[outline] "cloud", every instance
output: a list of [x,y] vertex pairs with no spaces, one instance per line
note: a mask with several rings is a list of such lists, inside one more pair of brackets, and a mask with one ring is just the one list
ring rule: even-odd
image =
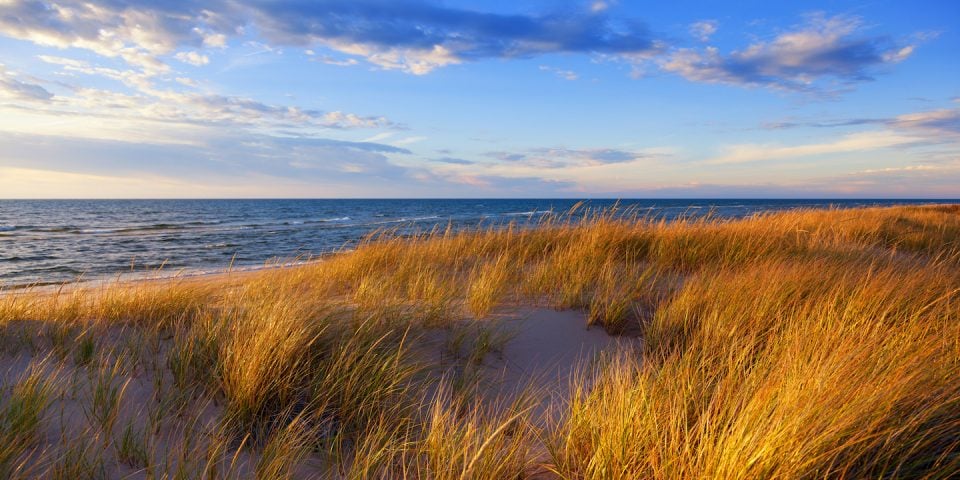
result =
[[52,99],[54,95],[43,87],[37,84],[22,81],[16,78],[15,74],[9,71],[0,63],[0,98],[19,100],[24,100],[34,102],[46,102]]
[[704,20],[693,23],[689,27],[689,33],[702,42],[708,41],[713,34],[718,30],[719,24],[716,20]]
[[408,150],[388,145],[363,142],[353,142],[314,137],[281,137],[235,132],[218,131],[189,144],[174,145],[87,138],[66,138],[62,136],[0,132],[0,141],[6,146],[1,160],[4,167],[29,168],[89,175],[146,176],[164,176],[177,179],[250,177],[256,175],[267,175],[279,178],[311,179],[318,178],[348,181],[350,176],[361,173],[370,177],[404,177],[407,169],[394,165],[387,155],[408,155]]
[[359,64],[359,61],[353,58],[341,59],[337,59],[330,56],[323,55],[325,56],[318,56],[313,58],[313,60],[318,61],[325,64],[345,67],[349,66],[353,66]]
[[184,63],[196,66],[200,66],[205,65],[209,63],[209,57],[194,51],[190,51],[188,52],[178,52],[175,56],[176,59]]
[[128,86],[138,90],[148,91],[154,88],[150,80],[151,75],[135,70],[124,70],[93,65],[85,61],[58,56],[44,55],[39,55],[37,58],[46,63],[61,66],[64,71],[104,77],[113,80],[121,82]]
[[808,178],[792,181],[737,183],[692,182],[669,185],[622,190],[608,192],[605,196],[617,198],[666,198],[689,199],[693,198],[712,199],[725,198],[742,199],[746,198],[769,199],[773,198],[816,199],[842,198],[857,199],[869,198],[904,199],[926,198],[931,199],[956,198],[960,195],[960,168],[948,173],[921,172],[891,173],[887,176],[850,174],[827,177]]
[[552,73],[558,77],[565,80],[572,81],[579,79],[579,75],[575,72],[571,70],[558,69],[558,68],[543,65],[539,66],[539,70],[548,72]]
[[70,0],[54,3],[32,0],[9,0],[0,3],[0,34],[29,41],[41,45],[64,49],[71,47],[89,50],[106,57],[118,57],[146,72],[155,73],[165,72],[170,68],[156,57],[172,52],[179,44],[202,44],[203,38],[195,28],[199,19],[193,12],[173,11],[159,3],[155,8],[142,8],[151,4],[145,2],[141,5],[118,2],[100,4]]
[[552,15],[512,15],[481,12],[418,1],[397,1],[358,0],[350,2],[323,1],[306,3],[254,4],[254,21],[268,38],[281,43],[300,44],[321,44],[342,52],[363,57],[370,62],[387,69],[399,69],[416,74],[426,73],[437,67],[486,58],[504,58],[527,57],[548,53],[597,53],[622,54],[649,50],[652,46],[651,37],[646,28],[636,21],[616,20],[596,12],[571,13]]
[[[415,74],[425,74],[436,68],[486,58],[528,57],[549,53],[583,53],[628,54],[650,50],[653,42],[646,28],[637,21],[607,17],[602,8],[576,13],[534,15],[489,13],[415,0],[386,1],[372,0],[297,2],[215,1],[198,4],[187,2],[149,2],[145,0],[113,0],[97,3],[80,0],[63,0],[53,4],[35,0],[8,0],[0,3],[0,34],[58,48],[72,47],[90,50],[102,56],[120,58],[149,75],[170,71],[163,58],[182,47],[225,48],[229,36],[234,36],[252,26],[273,44],[303,46],[317,45],[357,57],[385,69],[396,69]],[[204,64],[204,55],[199,52],[179,52],[173,57],[192,64]]]
[[268,137],[264,136],[259,139],[270,142],[268,143],[286,148],[313,148],[317,147],[347,149],[379,153],[412,154],[410,150],[400,147],[385,144],[366,141],[355,142],[303,136],[297,137]]
[[[156,87],[149,82],[144,82],[142,75],[134,71],[97,67],[83,61],[58,57],[41,55],[42,61],[60,66],[66,71],[109,78],[119,81],[136,89],[137,93],[131,94],[97,88],[73,87],[72,95],[58,95],[55,101],[35,108],[31,113],[60,117],[67,116],[87,116],[105,118],[129,119],[134,124],[145,121],[174,122],[212,126],[238,126],[264,128],[327,129],[391,129],[403,127],[382,116],[367,116],[341,111],[325,111],[295,106],[269,104],[245,97],[183,91]],[[187,77],[175,77],[173,83],[195,88],[198,83]],[[33,89],[32,93],[38,98],[47,97],[42,91]],[[0,71],[0,82],[7,78]],[[22,85],[19,90],[28,91]]]
[[764,123],[762,127],[768,129],[785,129],[803,127],[827,128],[867,125],[880,125],[892,128],[911,131],[916,134],[921,134],[927,136],[960,136],[960,108],[947,108],[942,109],[910,113],[888,118],[853,118],[828,121],[787,121]]
[[149,102],[140,97],[130,99],[149,118],[160,120],[193,122],[217,125],[228,125],[310,127],[340,129],[363,128],[389,128],[394,124],[384,117],[364,116],[337,111],[327,112],[302,108],[294,106],[272,105],[244,97],[209,94],[198,94],[167,91],[158,91],[154,102]]
[[503,163],[518,164],[540,168],[547,168],[551,169],[573,167],[588,167],[630,162],[651,157],[648,153],[606,148],[592,149],[546,148],[537,148],[519,152],[506,152],[502,151],[486,152],[486,156]]
[[428,139],[428,137],[422,136],[412,136],[410,137],[406,137],[392,142],[399,145],[409,145],[421,142]]
[[[812,156],[870,151],[892,148],[923,147],[936,146],[945,147],[946,155],[956,157],[960,142],[960,108],[949,108],[903,114],[888,118],[858,118],[826,122],[782,122],[766,126],[767,128],[828,127],[875,125],[883,128],[850,133],[833,140],[794,145],[745,143],[723,146],[721,155],[708,159],[705,163],[715,165],[736,164]],[[882,170],[860,172],[875,173]]]
[[747,163],[819,155],[867,151],[912,144],[922,142],[922,138],[889,130],[882,130],[855,133],[847,135],[833,141],[795,145],[767,144],[754,144],[750,143],[729,145],[722,148],[724,153],[706,161],[707,164],[718,165]]
[[286,138],[238,133],[210,137],[194,145],[156,145],[94,139],[0,132],[0,144],[9,145],[0,158],[0,192],[6,196],[33,197],[225,197],[371,197],[424,196],[424,191],[435,197],[544,197],[574,190],[574,182],[543,179],[535,176],[511,177],[488,174],[437,173],[421,166],[401,166],[392,161],[393,156],[411,154],[407,150],[389,145],[360,142],[348,142],[322,138],[294,137]]
[[610,7],[613,2],[601,0],[594,0],[590,6],[590,10],[596,13],[605,11]]
[[[372,0],[297,2],[264,2],[253,0],[214,0],[200,4],[187,2],[152,2],[145,0],[112,0],[95,3],[82,0],[62,0],[52,5],[38,0],[7,0],[0,3],[0,35],[31,41],[40,45],[86,49],[106,57],[122,59],[146,80],[171,71],[167,61],[173,59],[197,66],[208,64],[210,58],[202,49],[225,48],[229,40],[254,30],[264,42],[258,52],[275,51],[278,46],[296,46],[316,51],[313,60],[347,67],[361,60],[380,68],[421,75],[442,67],[492,58],[527,58],[556,53],[588,54],[631,62],[637,75],[648,61],[692,81],[766,87],[796,91],[817,91],[817,84],[829,79],[846,84],[870,79],[876,67],[901,62],[913,54],[915,44],[898,44],[885,37],[862,35],[862,23],[857,17],[810,15],[805,23],[766,41],[757,42],[741,50],[723,53],[713,46],[700,49],[672,49],[664,39],[657,39],[641,21],[607,14],[610,2],[592,2],[580,12],[507,14],[486,12],[423,0]],[[718,28],[716,20],[700,20],[688,28],[700,41],[708,41]],[[570,80],[576,73],[556,70],[557,74]],[[319,53],[323,48],[337,56]],[[910,39],[914,42],[923,41],[921,36]]]
[[488,197],[492,194],[498,196],[508,196],[512,198],[544,198],[575,195],[581,193],[576,182],[541,178],[533,176],[526,176],[512,177],[496,175],[477,175],[467,174],[444,177],[447,181],[459,184],[459,196]]
[[221,48],[225,48],[227,44],[227,36],[221,33],[205,33],[198,29],[194,30],[198,32],[203,36],[202,46],[206,47]]
[[936,164],[916,164],[864,169],[837,176],[810,179],[826,189],[863,197],[867,196],[877,198],[901,197],[912,198],[957,198],[960,194],[960,156],[955,156],[952,161]]
[[457,165],[472,165],[476,163],[476,162],[469,160],[459,158],[451,157],[441,157],[437,158],[431,159],[431,161],[441,163]]
[[874,169],[869,169],[853,172],[849,175],[885,175],[906,172],[918,172],[935,171],[951,169],[956,169],[956,166],[949,168],[937,165],[927,165],[922,164],[918,165],[911,165],[900,167],[890,167]]
[[940,135],[951,136],[955,138],[960,137],[960,108],[955,108],[951,109],[942,109],[901,115],[884,122],[895,127],[921,131],[931,135]]
[[757,42],[742,50],[724,54],[715,47],[700,49],[677,49],[659,61],[660,69],[680,75],[691,81],[765,87],[784,90],[816,92],[822,89],[821,84],[826,79],[847,83],[871,80],[873,68],[902,61],[913,53],[914,45],[898,45],[884,37],[858,35],[863,24],[857,17],[841,16],[828,17],[822,14],[809,15],[805,23],[766,42]]
[[199,86],[198,82],[188,77],[176,77],[175,80],[176,82],[188,87],[195,88]]
[[817,121],[807,122],[787,121],[765,122],[761,125],[762,128],[772,130],[779,130],[803,127],[826,128],[842,127],[883,123],[883,119],[863,118],[853,118],[831,121]]

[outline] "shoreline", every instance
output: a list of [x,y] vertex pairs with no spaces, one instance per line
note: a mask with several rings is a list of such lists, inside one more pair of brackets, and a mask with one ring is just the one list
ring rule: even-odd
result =
[[353,251],[345,250],[314,257],[310,260],[277,262],[263,265],[248,265],[215,270],[190,270],[185,268],[175,273],[167,275],[144,272],[124,272],[90,279],[60,282],[22,284],[9,286],[0,284],[0,295],[33,292],[68,291],[78,289],[155,283],[175,281],[186,281],[221,278],[225,278],[234,275],[241,277],[262,272],[304,267],[321,263],[332,257]]

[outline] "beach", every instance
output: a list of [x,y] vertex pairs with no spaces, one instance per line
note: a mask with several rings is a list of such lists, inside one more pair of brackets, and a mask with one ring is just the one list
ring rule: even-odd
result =
[[536,225],[401,232],[370,236],[344,251],[313,261],[267,268],[145,280],[115,280],[0,292],[0,478],[686,478],[933,477],[960,470],[960,239],[960,206],[944,205],[796,209],[733,217],[694,216],[666,219],[599,209],[576,216],[543,218]]

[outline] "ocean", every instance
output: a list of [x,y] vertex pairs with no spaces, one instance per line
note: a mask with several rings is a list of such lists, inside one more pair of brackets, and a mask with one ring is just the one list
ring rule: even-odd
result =
[[[401,235],[451,225],[456,229],[531,223],[552,212],[560,214],[570,209],[579,200],[553,199],[499,199],[357,200],[0,200],[0,287],[8,288],[100,279],[118,275],[154,275],[197,274],[235,268],[252,268],[269,262],[302,260],[352,247],[357,241],[376,229],[396,229]],[[618,203],[649,215],[668,219],[711,212],[717,217],[734,218],[766,211],[831,206],[843,208],[861,206],[940,203],[944,201],[920,200],[623,200]],[[589,200],[586,205],[600,209],[614,205],[615,200]]]

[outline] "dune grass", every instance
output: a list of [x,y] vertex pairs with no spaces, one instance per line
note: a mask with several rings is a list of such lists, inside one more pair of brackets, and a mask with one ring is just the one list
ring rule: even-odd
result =
[[[392,232],[374,233],[356,249],[315,263],[250,273],[0,293],[0,477],[245,478],[947,478],[960,472],[960,206],[941,206],[788,211],[729,221],[704,215],[668,222],[627,211],[590,211],[581,205],[575,215],[546,216],[535,225],[512,225],[464,232],[449,229],[402,237]],[[466,372],[507,341],[483,327],[487,317],[523,304],[582,310],[586,321],[615,334],[641,336],[642,349],[610,353],[603,361],[582,367],[544,425],[526,400],[555,394],[536,390],[518,400],[490,398],[483,388],[463,388],[466,376],[429,361],[430,340],[442,335]]]

